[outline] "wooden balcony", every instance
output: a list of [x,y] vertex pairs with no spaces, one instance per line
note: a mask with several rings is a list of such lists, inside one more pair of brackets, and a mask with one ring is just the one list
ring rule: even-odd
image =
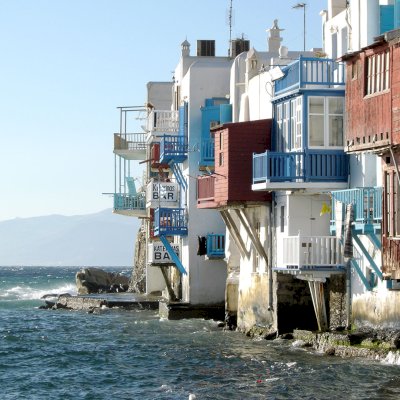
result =
[[163,110],[154,110],[149,113],[147,123],[147,128],[150,134],[157,136],[161,136],[165,134],[177,134],[179,129],[179,111]]
[[120,194],[114,193],[114,201],[113,212],[117,214],[128,215],[126,216],[142,217],[146,216],[146,199],[145,194],[143,192],[136,194]]
[[186,213],[184,208],[157,208],[154,213],[154,236],[173,236],[175,235],[180,236],[186,236],[188,231]]
[[253,154],[253,190],[276,190],[337,188],[338,189],[346,187],[348,178],[349,168],[348,156],[342,151],[325,151],[313,150],[305,152],[275,152],[267,151],[261,154]]
[[200,156],[199,169],[205,169],[208,167],[213,167],[215,163],[214,144],[214,138],[211,138],[207,139],[202,139],[201,143],[200,152]]
[[283,238],[283,259],[281,264],[274,268],[277,272],[303,273],[310,272],[326,272],[343,273],[344,263],[340,242],[336,237],[330,236],[301,236],[300,234],[297,236],[287,237]]
[[187,138],[183,136],[163,135],[163,136],[160,142],[160,162],[164,164],[172,162],[176,163],[180,163],[186,160],[188,152],[188,143]]
[[114,153],[120,156],[125,159],[130,160],[145,160],[146,156],[146,133],[114,133]]
[[332,192],[331,223],[331,231],[332,233],[336,232],[337,227],[336,225],[339,220],[342,222],[344,221],[345,211],[341,209],[342,215],[338,217],[336,207],[338,202],[342,203],[343,205],[354,204],[354,219],[353,224],[354,229],[360,233],[372,233],[381,231],[382,213],[382,205],[383,187],[362,187],[360,188],[356,188]]
[[215,201],[215,176],[211,175],[206,175],[204,176],[198,176],[197,181],[197,208],[216,208],[217,204]]
[[300,58],[282,69],[284,76],[280,79],[275,81],[275,96],[278,96],[286,92],[298,89],[316,89],[333,88],[337,87],[343,89],[345,84],[345,66],[343,63],[339,63],[331,59],[313,58],[300,57]]
[[206,255],[208,259],[223,259],[225,256],[225,235],[223,234],[208,234],[207,237],[207,253]]

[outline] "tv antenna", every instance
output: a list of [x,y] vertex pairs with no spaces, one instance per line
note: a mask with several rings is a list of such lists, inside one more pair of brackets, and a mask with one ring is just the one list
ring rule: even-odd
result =
[[230,3],[229,8],[227,11],[227,24],[229,27],[229,41],[228,56],[230,57],[231,50],[232,36],[232,27],[234,23],[233,6],[233,0],[230,0]]

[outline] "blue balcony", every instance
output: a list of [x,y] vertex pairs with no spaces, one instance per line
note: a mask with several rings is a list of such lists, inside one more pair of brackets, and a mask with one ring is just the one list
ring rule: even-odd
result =
[[310,58],[300,57],[300,58],[287,66],[282,68],[283,78],[275,81],[275,97],[286,92],[298,89],[322,88],[343,87],[344,89],[345,81],[345,65],[342,63],[338,63],[332,59]]
[[338,188],[346,187],[347,183],[349,169],[348,162],[348,156],[342,151],[325,151],[314,150],[305,152],[275,152],[267,151],[261,154],[253,154],[253,190],[276,190],[316,188],[323,188],[327,186]]
[[380,231],[382,219],[382,201],[383,187],[363,187],[361,188],[357,188],[332,192],[332,205],[331,232],[336,232],[336,221],[339,220],[344,221],[344,210],[342,210],[342,216],[336,215],[336,209],[337,201],[345,205],[354,204],[354,228],[357,232],[362,233],[375,232]]
[[173,235],[183,236],[187,235],[188,230],[187,223],[186,213],[184,208],[156,208],[154,215],[154,236],[169,236],[167,235],[175,236]]
[[160,142],[160,163],[169,163],[172,161],[175,163],[180,163],[186,160],[188,152],[188,142],[186,137],[184,136],[163,135],[163,137]]
[[209,259],[223,259],[225,256],[225,235],[223,234],[208,234],[207,237],[207,254],[206,254]]
[[146,200],[145,193],[142,192],[137,194],[120,194],[114,193],[114,205],[113,209],[114,213],[126,215],[131,216],[137,216],[137,217],[146,215]]
[[201,143],[200,156],[200,164],[199,162],[200,167],[213,167],[215,162],[214,144],[215,142],[214,138],[210,138],[206,139],[202,139]]

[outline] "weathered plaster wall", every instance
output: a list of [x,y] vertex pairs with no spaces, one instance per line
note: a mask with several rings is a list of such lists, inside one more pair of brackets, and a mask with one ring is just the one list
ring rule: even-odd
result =
[[352,315],[354,323],[357,327],[366,326],[372,326],[375,328],[393,328],[400,329],[400,291],[395,291],[379,290],[381,291],[368,292],[357,296],[353,296],[352,305]]
[[237,324],[239,330],[243,331],[247,331],[256,325],[268,328],[272,331],[276,330],[275,318],[273,310],[268,310],[269,277],[267,273],[257,274],[259,273],[254,273],[248,278],[249,282],[246,286],[242,285],[242,280],[239,290]]

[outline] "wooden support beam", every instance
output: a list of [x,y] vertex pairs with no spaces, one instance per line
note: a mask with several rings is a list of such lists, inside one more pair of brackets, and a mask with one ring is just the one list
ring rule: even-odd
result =
[[245,209],[235,209],[235,211],[240,220],[242,224],[245,228],[247,233],[255,247],[258,254],[265,260],[267,267],[268,265],[268,256],[259,238],[257,233],[249,219],[247,214],[246,213]]
[[167,271],[166,271],[168,267],[164,266],[160,266],[161,271],[165,281],[169,296],[170,300],[173,301],[177,301],[177,298],[173,290],[170,282],[168,278]]
[[236,224],[231,215],[230,215],[228,210],[221,210],[220,213],[230,233],[239,249],[240,253],[243,258],[246,257],[248,258],[250,255],[246,248],[245,243],[244,243],[242,238],[241,238],[239,230]]
[[318,325],[318,329],[323,332],[328,330],[328,324],[326,310],[324,292],[323,282],[312,280],[308,281],[313,303],[314,309],[316,316]]

